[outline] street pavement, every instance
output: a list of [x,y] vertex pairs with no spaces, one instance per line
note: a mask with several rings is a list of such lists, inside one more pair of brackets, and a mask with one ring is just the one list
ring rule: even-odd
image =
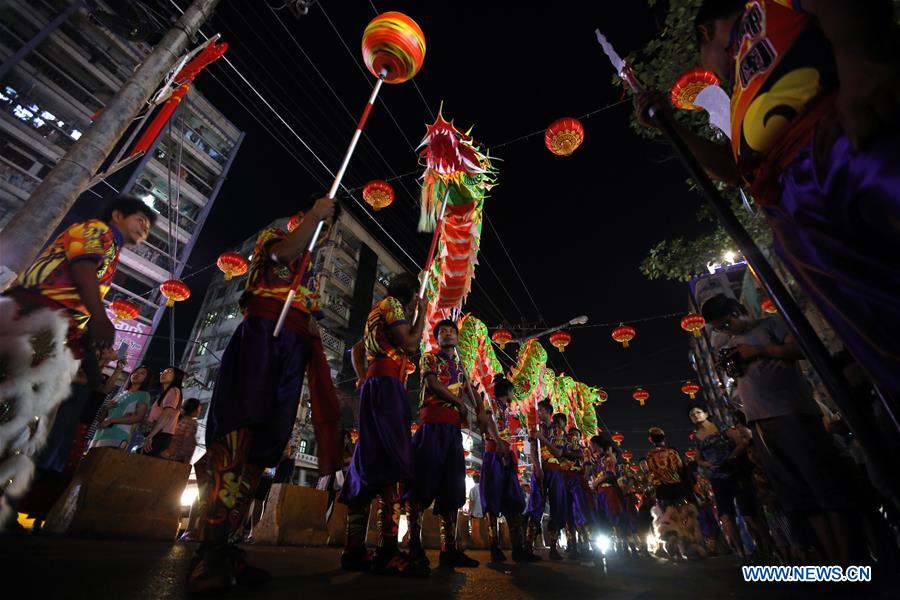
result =
[[[511,563],[487,565],[488,552],[472,551],[468,554],[482,561],[482,567],[467,570],[435,569],[428,579],[401,579],[381,577],[368,573],[346,573],[338,569],[340,550],[332,548],[247,546],[252,564],[269,569],[274,577],[263,589],[237,588],[228,592],[226,598],[414,599],[418,600],[473,599],[637,599],[660,600],[688,598],[694,600],[761,598],[768,600],[811,598],[900,598],[900,584],[884,581],[871,584],[749,584],[742,581],[739,561],[732,557],[675,563],[653,558],[611,558],[604,567],[589,567],[570,561],[521,565]],[[58,538],[41,535],[0,539],[0,561],[5,593],[15,591],[36,599],[97,598],[101,595],[118,599],[137,600],[186,598],[184,579],[194,544],[129,541],[105,541]],[[437,552],[428,552],[433,564],[437,564]]]

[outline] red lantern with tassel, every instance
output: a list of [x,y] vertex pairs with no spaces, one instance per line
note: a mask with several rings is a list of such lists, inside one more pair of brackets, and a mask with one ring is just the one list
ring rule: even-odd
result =
[[505,345],[511,341],[513,337],[510,331],[506,329],[499,329],[495,331],[491,338],[493,342],[497,344],[501,350],[505,350]]
[[634,399],[641,405],[639,406],[644,406],[646,401],[650,397],[650,393],[646,390],[642,388],[636,388],[632,395]]
[[358,440],[359,434],[358,430],[354,429],[353,428],[350,432],[351,444],[356,444]]
[[700,389],[699,385],[691,381],[687,381],[682,385],[681,390],[684,394],[688,395],[690,399],[694,399],[696,394]]
[[248,263],[246,259],[238,253],[232,252],[225,252],[218,257],[217,264],[218,268],[223,272],[225,280],[230,280],[235,276],[239,276],[245,274],[248,268]]
[[623,450],[622,455],[623,459],[627,462],[631,461],[633,457],[633,455],[632,451],[628,450]]
[[687,449],[684,453],[687,458],[692,461],[696,459],[698,455],[698,451],[693,448],[689,448],[691,449]]
[[636,335],[636,330],[630,326],[622,324],[613,330],[611,336],[615,341],[622,344],[623,348],[628,348],[630,340],[633,340]]
[[622,434],[618,432],[615,432],[611,437],[611,438],[619,447],[623,443],[625,438],[624,434]]
[[410,427],[410,429],[411,435],[415,435],[417,431],[419,426],[418,423],[413,422]]
[[681,323],[681,328],[686,331],[691,332],[696,337],[700,337],[701,333],[700,333],[706,324],[704,317],[702,315],[695,313],[691,313],[682,318]]
[[166,299],[166,307],[173,307],[176,302],[184,301],[190,297],[190,288],[182,280],[172,279],[163,282],[160,286],[160,290],[162,294]]
[[770,314],[777,314],[778,310],[771,298],[766,297],[762,301],[760,307],[763,312]]
[[138,307],[133,303],[127,300],[121,299],[115,299],[110,304],[110,308],[115,316],[114,322],[118,323],[124,320],[132,320],[138,317],[139,313]]
[[385,181],[381,180],[373,180],[366,184],[362,193],[364,200],[376,211],[386,207],[393,203],[394,199],[394,191],[391,185]]
[[562,118],[553,122],[547,129],[545,133],[545,146],[554,154],[560,156],[570,156],[582,143],[584,139],[584,129],[581,123],[577,119],[571,118]]
[[559,331],[551,335],[549,339],[551,344],[557,348],[560,352],[564,352],[566,347],[571,341],[572,338],[570,334],[564,331]]
[[681,74],[674,83],[671,89],[671,101],[673,105],[679,108],[687,110],[702,110],[694,102],[701,91],[711,85],[718,85],[719,81],[715,74],[710,71],[700,68],[693,68]]
[[630,470],[634,473],[638,473],[639,469],[640,471],[640,466],[636,464],[632,464],[631,466],[630,464]]

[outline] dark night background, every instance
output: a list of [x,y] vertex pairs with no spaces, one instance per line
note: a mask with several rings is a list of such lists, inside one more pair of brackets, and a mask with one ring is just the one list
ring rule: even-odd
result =
[[[420,265],[424,262],[430,235],[417,233],[419,167],[414,149],[442,100],[445,114],[463,130],[474,124],[473,135],[500,158],[498,185],[485,205],[485,213],[500,237],[485,223],[474,288],[465,307],[491,327],[543,323],[553,326],[584,313],[594,325],[686,311],[687,285],[666,281],[648,281],[637,268],[651,245],[662,238],[696,234],[704,228],[693,219],[699,200],[685,186],[686,176],[665,145],[642,140],[629,127],[630,101],[584,118],[585,142],[570,158],[555,157],[544,147],[543,129],[560,116],[578,117],[620,101],[622,90],[611,83],[612,69],[592,33],[599,27],[623,55],[640,48],[661,30],[666,3],[650,9],[645,2],[385,2],[320,0],[305,16],[296,17],[286,8],[275,11],[260,2],[222,2],[204,33],[220,32],[231,47],[226,55],[333,172],[337,168],[374,81],[361,62],[361,32],[377,11],[400,10],[418,21],[426,36],[427,50],[424,66],[412,84],[385,85],[344,181],[354,191],[369,181],[417,171],[394,182],[397,201],[375,217]],[[329,174],[222,60],[199,76],[196,86],[247,136],[186,269],[186,274],[211,264],[219,253],[249,236],[273,219],[293,213],[292,200],[330,186]],[[646,428],[657,424],[670,432],[670,444],[685,448],[689,426],[679,380],[695,377],[687,361],[688,341],[677,316],[635,324],[638,335],[627,350],[610,340],[611,326],[576,328],[564,358],[545,341],[552,368],[608,390],[610,400],[597,412],[608,427],[626,434],[625,445],[637,451],[647,448]],[[188,279],[195,295],[178,311],[176,338],[187,339],[212,269]],[[352,201],[344,203],[410,270],[415,267]],[[160,364],[168,361],[168,321],[164,318],[147,358]],[[652,393],[646,407],[639,407],[630,393],[639,384]],[[507,256],[507,251],[528,287],[527,292]]]

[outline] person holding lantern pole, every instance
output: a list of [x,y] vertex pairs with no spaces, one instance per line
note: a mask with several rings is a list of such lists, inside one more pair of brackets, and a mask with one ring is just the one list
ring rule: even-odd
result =
[[277,464],[290,437],[296,415],[305,371],[313,351],[316,332],[311,322],[308,300],[303,293],[297,294],[288,313],[284,330],[277,337],[273,335],[282,306],[288,295],[299,261],[319,222],[333,218],[336,205],[332,198],[307,199],[303,206],[303,221],[290,233],[277,229],[266,229],[257,238],[245,288],[250,294],[247,304],[247,316],[237,328],[225,350],[209,409],[206,432],[208,489],[203,490],[207,498],[203,527],[203,542],[197,552],[188,576],[188,589],[195,593],[211,593],[224,590],[234,585],[258,585],[269,579],[266,572],[247,565],[243,553],[235,544],[263,470]]
[[[703,0],[694,21],[700,64],[716,75],[730,98],[730,148],[675,124],[676,131],[711,177],[733,184],[747,186],[774,233],[773,249],[852,353],[883,391],[900,401],[900,335],[900,281],[897,247],[900,236],[900,127],[900,44],[891,3],[886,0],[859,2],[764,0],[749,3],[742,0]],[[671,111],[666,100],[646,90],[635,95],[636,118],[646,127],[658,127],[646,112],[653,104],[665,113]]]
[[532,437],[529,441],[529,447],[532,469],[529,494],[525,514],[526,520],[525,547],[527,551],[533,553],[535,539],[542,534],[542,523],[546,505],[545,496],[543,490],[543,473],[536,439]]
[[533,438],[541,443],[541,470],[543,474],[543,483],[544,497],[548,500],[549,508],[548,532],[550,552],[548,557],[552,560],[563,560],[557,546],[560,532],[566,524],[568,509],[568,497],[560,465],[566,443],[564,432],[553,418],[553,408],[549,398],[538,402],[538,427],[533,433]]
[[607,437],[596,435],[591,438],[591,448],[596,457],[594,470],[590,484],[596,496],[599,511],[604,515],[611,529],[611,533],[620,554],[624,552],[627,536],[626,511],[624,495],[618,484],[618,479],[616,473],[616,461],[611,441]]
[[517,562],[535,562],[541,560],[525,544],[525,519],[523,515],[525,500],[518,478],[515,451],[510,449],[510,439],[515,433],[512,425],[509,405],[513,392],[513,384],[506,379],[500,378],[494,382],[494,399],[485,400],[486,419],[493,419],[496,424],[498,438],[494,438],[492,433],[485,443],[485,450],[482,460],[482,472],[480,486],[482,507],[489,524],[491,562],[503,562],[507,559],[500,548],[498,517],[502,514],[506,519],[509,528],[512,547],[512,559]]
[[[569,557],[575,559],[582,555],[577,543],[580,538],[583,547],[586,552],[590,552],[593,538],[592,532],[594,518],[591,506],[583,487],[584,473],[584,456],[581,444],[582,433],[574,426],[567,431],[566,443],[563,456],[568,467],[563,472],[569,506],[567,525],[567,538],[569,534]],[[562,418],[566,415],[559,414]]]
[[[412,451],[410,437],[411,416],[405,388],[406,366],[410,356],[418,350],[426,319],[425,302],[420,299],[415,320],[411,325],[407,315],[415,310],[419,282],[410,273],[400,273],[392,279],[388,287],[388,296],[375,304],[368,316],[362,340],[353,346],[352,359],[360,393],[358,438],[338,501],[348,505],[346,546],[341,558],[342,569],[356,571],[372,569],[377,574],[397,576],[427,576],[430,572],[427,565],[416,564],[398,548],[398,533],[402,494],[413,478]],[[370,502],[375,498],[378,532],[374,557],[367,552],[365,542]]]
[[[434,503],[434,514],[440,518],[440,566],[475,568],[480,562],[465,555],[457,546],[456,531],[458,510],[466,503],[465,458],[462,442],[461,427],[469,421],[466,399],[470,394],[470,387],[465,385],[464,367],[456,354],[458,328],[454,320],[444,319],[436,324],[433,331],[439,350],[424,353],[419,364],[423,383],[419,408],[420,426],[412,439],[414,470],[413,483],[407,495],[408,507],[410,556],[414,563],[427,566],[428,562],[421,544],[421,528],[423,511]],[[500,436],[492,418],[488,424],[484,411],[477,411],[484,431],[489,431],[501,455],[510,453],[508,445]],[[469,398],[474,403],[479,401],[474,398]]]

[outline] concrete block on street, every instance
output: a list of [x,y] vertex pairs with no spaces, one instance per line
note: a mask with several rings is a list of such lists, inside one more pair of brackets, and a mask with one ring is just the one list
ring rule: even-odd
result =
[[254,529],[254,543],[277,545],[325,545],[329,538],[329,531],[324,519],[327,497],[327,491],[289,484],[273,484],[269,496],[266,509],[259,523]]
[[141,540],[173,540],[178,531],[181,509],[181,496],[187,484],[191,465],[137,454],[130,454],[114,448],[92,449],[80,464],[67,490],[50,512],[45,527],[47,531],[66,535]]

